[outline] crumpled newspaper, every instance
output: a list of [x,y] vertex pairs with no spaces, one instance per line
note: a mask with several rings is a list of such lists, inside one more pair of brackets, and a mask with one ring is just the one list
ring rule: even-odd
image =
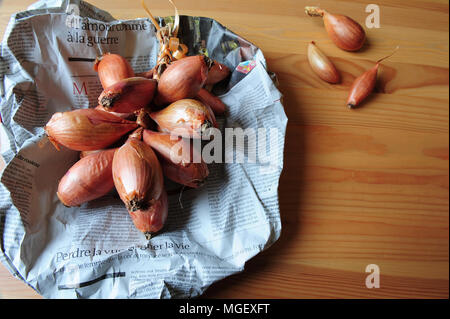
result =
[[[127,58],[136,72],[147,71],[155,65],[159,46],[155,34],[155,30],[149,19],[116,20],[108,13],[80,0],[38,1],[26,10],[12,16],[1,44],[0,68],[1,118],[0,130],[2,153],[6,166],[1,176],[0,193],[0,260],[11,272],[46,298],[187,298],[199,296],[213,283],[230,275],[243,271],[246,261],[273,244],[280,237],[281,227],[278,199],[278,184],[283,165],[284,138],[287,121],[281,101],[281,95],[267,70],[263,53],[255,46],[210,18],[181,16],[179,37],[189,48],[189,54],[204,54],[228,66],[232,71],[231,78],[215,86],[213,92],[220,96],[229,109],[227,116],[218,118],[220,136],[213,141],[232,139],[230,144],[222,147],[224,161],[209,163],[210,175],[205,185],[198,189],[181,189],[166,180],[169,197],[169,216],[163,231],[148,241],[134,226],[118,196],[113,193],[75,208],[68,208],[61,204],[56,195],[58,181],[78,158],[78,153],[64,148],[58,152],[48,141],[42,128],[55,112],[96,106],[98,96],[102,90],[97,74],[92,68],[95,57],[106,52],[118,53]],[[161,24],[170,23],[173,17],[159,18]],[[256,136],[259,143],[252,143],[250,138]]]

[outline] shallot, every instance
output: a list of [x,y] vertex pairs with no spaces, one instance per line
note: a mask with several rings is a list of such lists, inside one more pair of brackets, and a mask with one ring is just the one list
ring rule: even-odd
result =
[[111,53],[107,53],[97,58],[94,65],[94,70],[98,72],[99,78],[103,87],[106,88],[110,86],[123,79],[127,78],[134,77],[134,72],[131,66],[127,60],[120,55]]
[[93,109],[81,109],[65,112],[58,112],[54,114],[44,128],[49,139],[59,151],[59,144],[73,150],[82,151],[96,150],[106,148],[118,140],[124,135],[138,126],[135,122],[129,121],[104,111]]
[[190,138],[201,138],[203,133],[205,133],[208,128],[217,127],[214,115],[210,108],[209,108],[199,101],[192,99],[182,99],[171,104],[167,107],[159,111],[150,113],[150,117],[157,123],[160,131],[167,132],[177,135]]
[[371,94],[374,89],[376,85],[377,76],[380,63],[384,60],[390,57],[397,51],[399,47],[397,47],[394,52],[387,56],[377,61],[375,65],[370,69],[365,72],[355,79],[351,87],[349,95],[347,101],[347,106],[351,109],[356,107],[365,99]]
[[196,188],[202,185],[209,174],[209,171],[206,163],[202,160],[201,155],[192,145],[191,143],[180,137],[177,138],[166,133],[153,132],[149,130],[144,130],[143,137],[144,142],[152,147],[158,154],[160,158],[164,175],[174,182],[194,188]]
[[339,83],[341,78],[339,73],[333,63],[329,60],[327,56],[320,51],[313,40],[308,46],[308,60],[311,67],[314,72],[323,80],[330,83],[335,84]]
[[198,55],[183,58],[172,63],[167,68],[162,74],[159,80],[157,94],[155,98],[155,104],[162,106],[175,102],[182,99],[194,98],[206,82],[209,70],[213,62],[208,57]]
[[57,196],[65,206],[78,206],[86,202],[102,197],[114,188],[114,183],[112,175],[112,162],[116,149],[109,149],[90,154],[82,158],[71,167],[60,181],[58,187]]
[[324,24],[327,32],[332,41],[340,48],[347,51],[358,51],[364,44],[366,36],[365,31],[359,23],[347,16],[336,14],[332,14],[318,7],[305,7],[305,12],[310,16],[318,16],[323,17]]

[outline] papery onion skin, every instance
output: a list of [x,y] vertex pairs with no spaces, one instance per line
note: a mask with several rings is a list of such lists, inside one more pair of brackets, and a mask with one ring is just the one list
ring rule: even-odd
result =
[[80,159],[81,159],[90,155],[95,154],[100,152],[105,151],[105,149],[101,149],[99,150],[95,150],[85,151],[81,151],[79,155]]
[[164,226],[167,219],[168,213],[168,199],[167,194],[165,190],[163,190],[160,197],[156,200],[152,200],[149,204],[147,209],[143,210],[129,211],[129,214],[136,228],[144,234],[147,240],[151,239],[154,233],[159,232]]
[[107,112],[94,109],[81,109],[71,111],[55,113],[46,125],[44,129],[50,141],[59,149],[59,144],[73,150],[82,151],[96,150],[106,148],[118,140],[124,135],[137,127],[136,123],[123,119]]
[[113,189],[114,185],[112,174],[112,165],[115,149],[100,151],[87,155],[75,163],[67,172],[60,181],[58,187],[57,196],[66,207],[78,206],[84,203],[101,197],[105,195]]
[[186,56],[185,53],[181,52],[183,51],[177,50],[173,52],[172,55],[175,60],[179,60],[185,57]]
[[144,72],[136,73],[135,77],[143,77],[149,79],[153,79],[154,74],[156,69],[154,68],[156,67],[153,68],[149,70]]
[[194,98],[205,83],[207,79],[209,69],[212,63],[210,59],[205,56],[196,55],[183,58],[174,62],[168,66],[161,76],[158,83],[158,93],[155,99],[155,104],[160,106],[172,103],[182,99],[190,98]]
[[158,124],[158,129],[162,132],[168,132],[180,136],[192,138],[201,138],[203,133],[208,129],[212,127],[217,127],[217,123],[214,116],[213,112],[201,102],[193,99],[182,99],[171,104],[165,108],[159,111],[150,113],[150,117]]
[[98,105],[95,109],[110,113],[123,119],[129,120],[132,121],[136,119],[136,117],[135,113],[123,113],[111,112],[109,111],[101,105]]
[[163,178],[161,166],[156,155],[148,145],[141,141],[135,138],[129,138],[125,144],[116,151],[113,161],[113,174],[114,184],[121,199],[125,204],[128,211],[147,210],[151,201],[159,198],[163,189]]
[[214,62],[208,73],[207,79],[205,83],[207,85],[215,84],[223,80],[228,77],[230,73],[230,69],[225,65],[215,60],[214,61]]
[[107,53],[96,59],[94,66],[94,70],[98,72],[99,78],[104,89],[110,86],[123,79],[127,78],[134,77],[134,72],[131,66],[127,60],[120,55],[111,53]]
[[123,79],[118,82],[103,90],[98,99],[99,104],[103,106],[105,110],[112,112],[123,113],[132,113],[148,106],[153,99],[156,92],[157,84],[156,80],[139,77],[134,77],[132,78]]
[[150,117],[149,112],[145,109],[144,108],[140,110],[137,113],[136,123],[141,127],[147,129],[156,129],[156,124]]
[[374,89],[376,85],[377,74],[379,63],[377,63],[374,67],[365,72],[355,79],[351,87],[349,95],[347,101],[347,106],[352,109],[360,105],[362,101],[370,95]]
[[324,24],[327,32],[332,41],[340,48],[347,51],[357,51],[361,49],[364,44],[366,37],[365,31],[359,23],[347,16],[336,14],[332,14],[317,7],[305,7],[306,13],[311,16],[319,16],[323,17]]
[[226,111],[226,106],[219,97],[215,96],[204,88],[203,88],[201,89],[200,89],[196,97],[196,98],[204,104],[209,106],[213,111],[215,115],[221,115],[225,113]]
[[329,60],[327,56],[320,51],[315,44],[313,40],[308,46],[308,60],[311,67],[314,72],[323,80],[329,83],[336,84],[340,82],[341,78],[339,73],[333,63]]
[[127,142],[128,140],[129,139],[135,139],[141,141],[142,141],[142,137],[144,128],[142,127],[140,127],[138,128],[128,135],[128,137]]
[[202,185],[209,174],[209,171],[207,165],[202,159],[200,153],[196,151],[190,142],[184,140],[180,137],[178,138],[174,137],[167,133],[163,133],[153,132],[149,130],[144,130],[143,138],[144,142],[153,148],[159,154],[164,175],[173,181],[180,184],[194,188],[196,188]]
[[182,44],[179,44],[177,49],[175,50],[171,50],[172,52],[172,56],[177,60],[184,58],[188,52],[188,47],[184,44],[180,43]]

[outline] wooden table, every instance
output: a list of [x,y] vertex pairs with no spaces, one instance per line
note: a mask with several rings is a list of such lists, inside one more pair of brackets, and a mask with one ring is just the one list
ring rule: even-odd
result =
[[[283,230],[280,240],[267,251],[248,262],[245,272],[228,278],[212,286],[204,296],[214,298],[448,298],[449,278],[449,10],[448,0],[379,0],[382,27],[367,29],[368,44],[359,53],[349,53],[337,49],[325,33],[321,19],[307,17],[302,10],[305,5],[314,5],[320,2],[291,0],[196,0],[175,0],[181,14],[207,16],[215,19],[261,48],[267,58],[269,69],[278,75],[286,112],[289,119],[285,152],[285,165],[279,189]],[[350,110],[344,106],[351,81],[398,45],[401,49],[384,64],[379,73],[378,92],[359,110]],[[321,49],[328,54],[342,73],[343,84],[331,86],[318,79],[309,68],[305,54],[307,43],[314,39]],[[145,17],[139,1],[119,1],[91,0],[90,3],[106,10],[119,19]],[[39,298],[32,289],[13,277],[1,265],[0,270],[0,293],[3,298]],[[321,0],[320,5],[332,12],[347,14],[363,24],[368,14],[365,10],[368,1],[341,1]],[[3,0],[0,10],[0,30],[2,35],[12,13],[25,9],[32,0]],[[366,289],[366,267],[374,263],[380,268],[380,288]],[[146,1],[155,15],[165,16],[174,13],[166,0]]]

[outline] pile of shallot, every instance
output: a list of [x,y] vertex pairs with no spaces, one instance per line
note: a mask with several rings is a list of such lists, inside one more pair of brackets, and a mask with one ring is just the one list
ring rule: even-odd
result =
[[[325,28],[329,36],[336,46],[345,51],[359,51],[363,46],[366,39],[366,35],[362,26],[348,16],[337,14],[333,14],[318,7],[311,7],[307,6],[305,9],[306,14],[313,17],[318,16],[323,18]],[[355,79],[351,87],[347,100],[346,105],[351,109],[358,107],[375,89],[377,77],[378,69],[381,62],[392,55],[399,48],[397,47],[395,51],[389,55],[377,61],[374,67],[366,71]],[[336,84],[340,82],[341,78],[340,74],[335,66],[322,51],[319,50],[315,42],[311,41],[308,46],[307,54],[309,63],[312,69],[322,80],[332,84]]]
[[60,180],[57,195],[65,206],[77,206],[105,195],[115,188],[137,229],[144,233],[147,239],[163,228],[168,214],[168,200],[163,176],[186,187],[196,188],[202,185],[209,173],[206,163],[202,160],[198,150],[194,149],[192,139],[199,139],[209,128],[217,127],[216,116],[225,114],[225,104],[206,89],[228,77],[230,70],[224,65],[203,55],[187,56],[187,47],[176,37],[177,25],[170,25],[156,28],[161,47],[157,64],[152,70],[136,75],[128,61],[118,54],[107,53],[97,58],[94,66],[103,87],[96,108],[81,109],[54,114],[45,127],[45,133],[58,150],[61,145],[75,151],[80,151],[80,158]]

